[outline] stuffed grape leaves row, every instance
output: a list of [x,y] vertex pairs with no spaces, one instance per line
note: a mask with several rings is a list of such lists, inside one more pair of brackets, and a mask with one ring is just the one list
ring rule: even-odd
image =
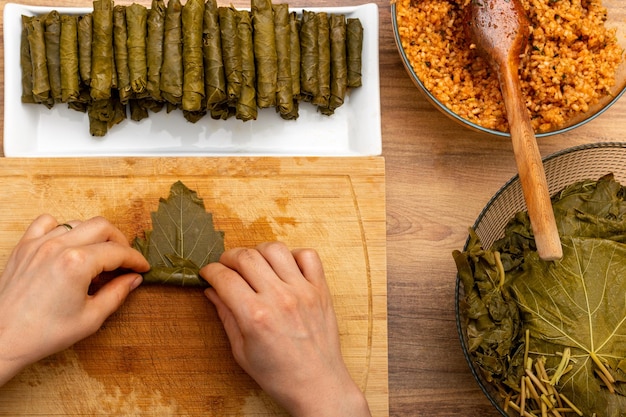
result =
[[214,119],[236,118],[245,121],[256,120],[259,108],[274,107],[282,119],[297,120],[300,101],[311,102],[323,115],[331,115],[343,104],[348,90],[361,85],[361,53],[363,42],[363,27],[358,19],[320,11],[291,12],[287,4],[272,4],[271,0],[251,0],[250,11],[220,6],[213,0],[170,0],[152,0],[150,8],[134,3],[128,6],[114,4],[113,0],[93,0],[93,12],[82,15],[62,15],[56,11],[33,17],[23,16],[20,61],[22,68],[22,102],[40,103],[50,107],[60,102],[89,115],[91,135],[102,136],[112,126],[125,119],[128,110],[131,120],[142,120],[166,105],[168,112],[179,108],[187,120],[195,123],[207,114]]

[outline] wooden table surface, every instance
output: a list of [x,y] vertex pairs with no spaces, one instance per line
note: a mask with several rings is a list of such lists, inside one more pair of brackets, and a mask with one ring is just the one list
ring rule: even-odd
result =
[[[469,227],[493,194],[517,172],[509,140],[472,132],[456,124],[433,107],[413,85],[402,64],[393,37],[390,4],[385,1],[376,1],[379,7],[380,25],[380,82],[383,148],[386,165],[387,212],[389,385],[390,416],[498,416],[474,380],[462,353],[456,330],[454,307],[454,295],[456,271],[451,252],[463,247]],[[623,140],[623,132],[626,128],[626,99],[622,99],[600,117],[575,131],[539,140],[539,148],[544,156],[565,148],[587,143]],[[288,3],[293,7],[355,5],[363,1],[293,0]],[[53,2],[59,6],[90,6],[88,1],[63,0]],[[250,3],[240,0],[231,2],[238,7],[247,7]],[[40,1],[23,1],[29,4],[44,4]],[[1,115],[4,104],[0,101]],[[1,47],[0,57],[5,58]]]

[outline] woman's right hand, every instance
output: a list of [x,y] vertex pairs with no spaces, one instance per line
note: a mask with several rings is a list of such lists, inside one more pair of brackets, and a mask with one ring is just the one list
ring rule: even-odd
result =
[[281,404],[294,416],[371,416],[363,394],[351,377],[341,354],[337,322],[321,261],[317,253],[311,249],[289,250],[283,243],[273,242],[259,245],[256,249],[237,248],[224,252],[219,262],[206,265],[199,273],[213,286],[206,290],[206,295],[215,305],[229,338],[235,359],[240,365],[264,390]]

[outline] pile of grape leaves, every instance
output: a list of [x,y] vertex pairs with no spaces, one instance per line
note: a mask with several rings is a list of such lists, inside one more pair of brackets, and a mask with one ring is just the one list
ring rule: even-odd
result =
[[196,192],[189,189],[179,180],[171,186],[169,197],[165,199],[161,198],[157,212],[151,212],[153,230],[145,232],[145,237],[136,237],[132,245],[143,254],[152,268],[144,276],[144,282],[184,286],[205,287],[209,285],[199,276],[199,270],[208,263],[218,261],[224,250],[224,232],[214,230],[212,213],[206,212],[203,200],[199,198]]
[[473,230],[464,253],[456,250],[453,254],[466,295],[460,302],[460,311],[471,357],[487,379],[503,393],[520,392],[520,379],[524,374],[528,358],[542,358],[545,362],[545,368],[554,372],[559,366],[566,350],[571,354],[564,373],[550,383],[572,401],[585,416],[612,417],[626,416],[626,202],[626,188],[618,183],[610,173],[600,179],[580,181],[565,188],[551,198],[563,249],[563,259],[556,261],[542,261],[537,253],[527,212],[518,212],[506,227],[505,236],[486,250]]

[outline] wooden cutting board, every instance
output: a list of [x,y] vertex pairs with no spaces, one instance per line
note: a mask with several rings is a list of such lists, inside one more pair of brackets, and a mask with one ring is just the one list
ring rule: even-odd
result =
[[[351,374],[366,395],[374,416],[388,416],[386,289],[386,238],[384,158],[380,157],[348,158],[150,158],[0,159],[0,216],[3,226],[0,231],[0,265],[4,265],[11,250],[33,218],[46,211],[62,222],[103,215],[125,232],[129,241],[146,229],[151,229],[150,212],[157,210],[159,197],[167,197],[171,185],[179,180],[198,193],[213,216],[215,228],[225,232],[225,247],[252,246],[267,240],[282,240],[292,247],[313,247],[321,254],[332,294],[340,328],[342,350]],[[144,285],[135,291],[120,310],[110,317],[97,334],[28,368],[0,389],[0,415],[23,416],[94,416],[115,415],[138,416],[261,416],[286,414],[234,362],[225,333],[215,311],[200,290]]]

